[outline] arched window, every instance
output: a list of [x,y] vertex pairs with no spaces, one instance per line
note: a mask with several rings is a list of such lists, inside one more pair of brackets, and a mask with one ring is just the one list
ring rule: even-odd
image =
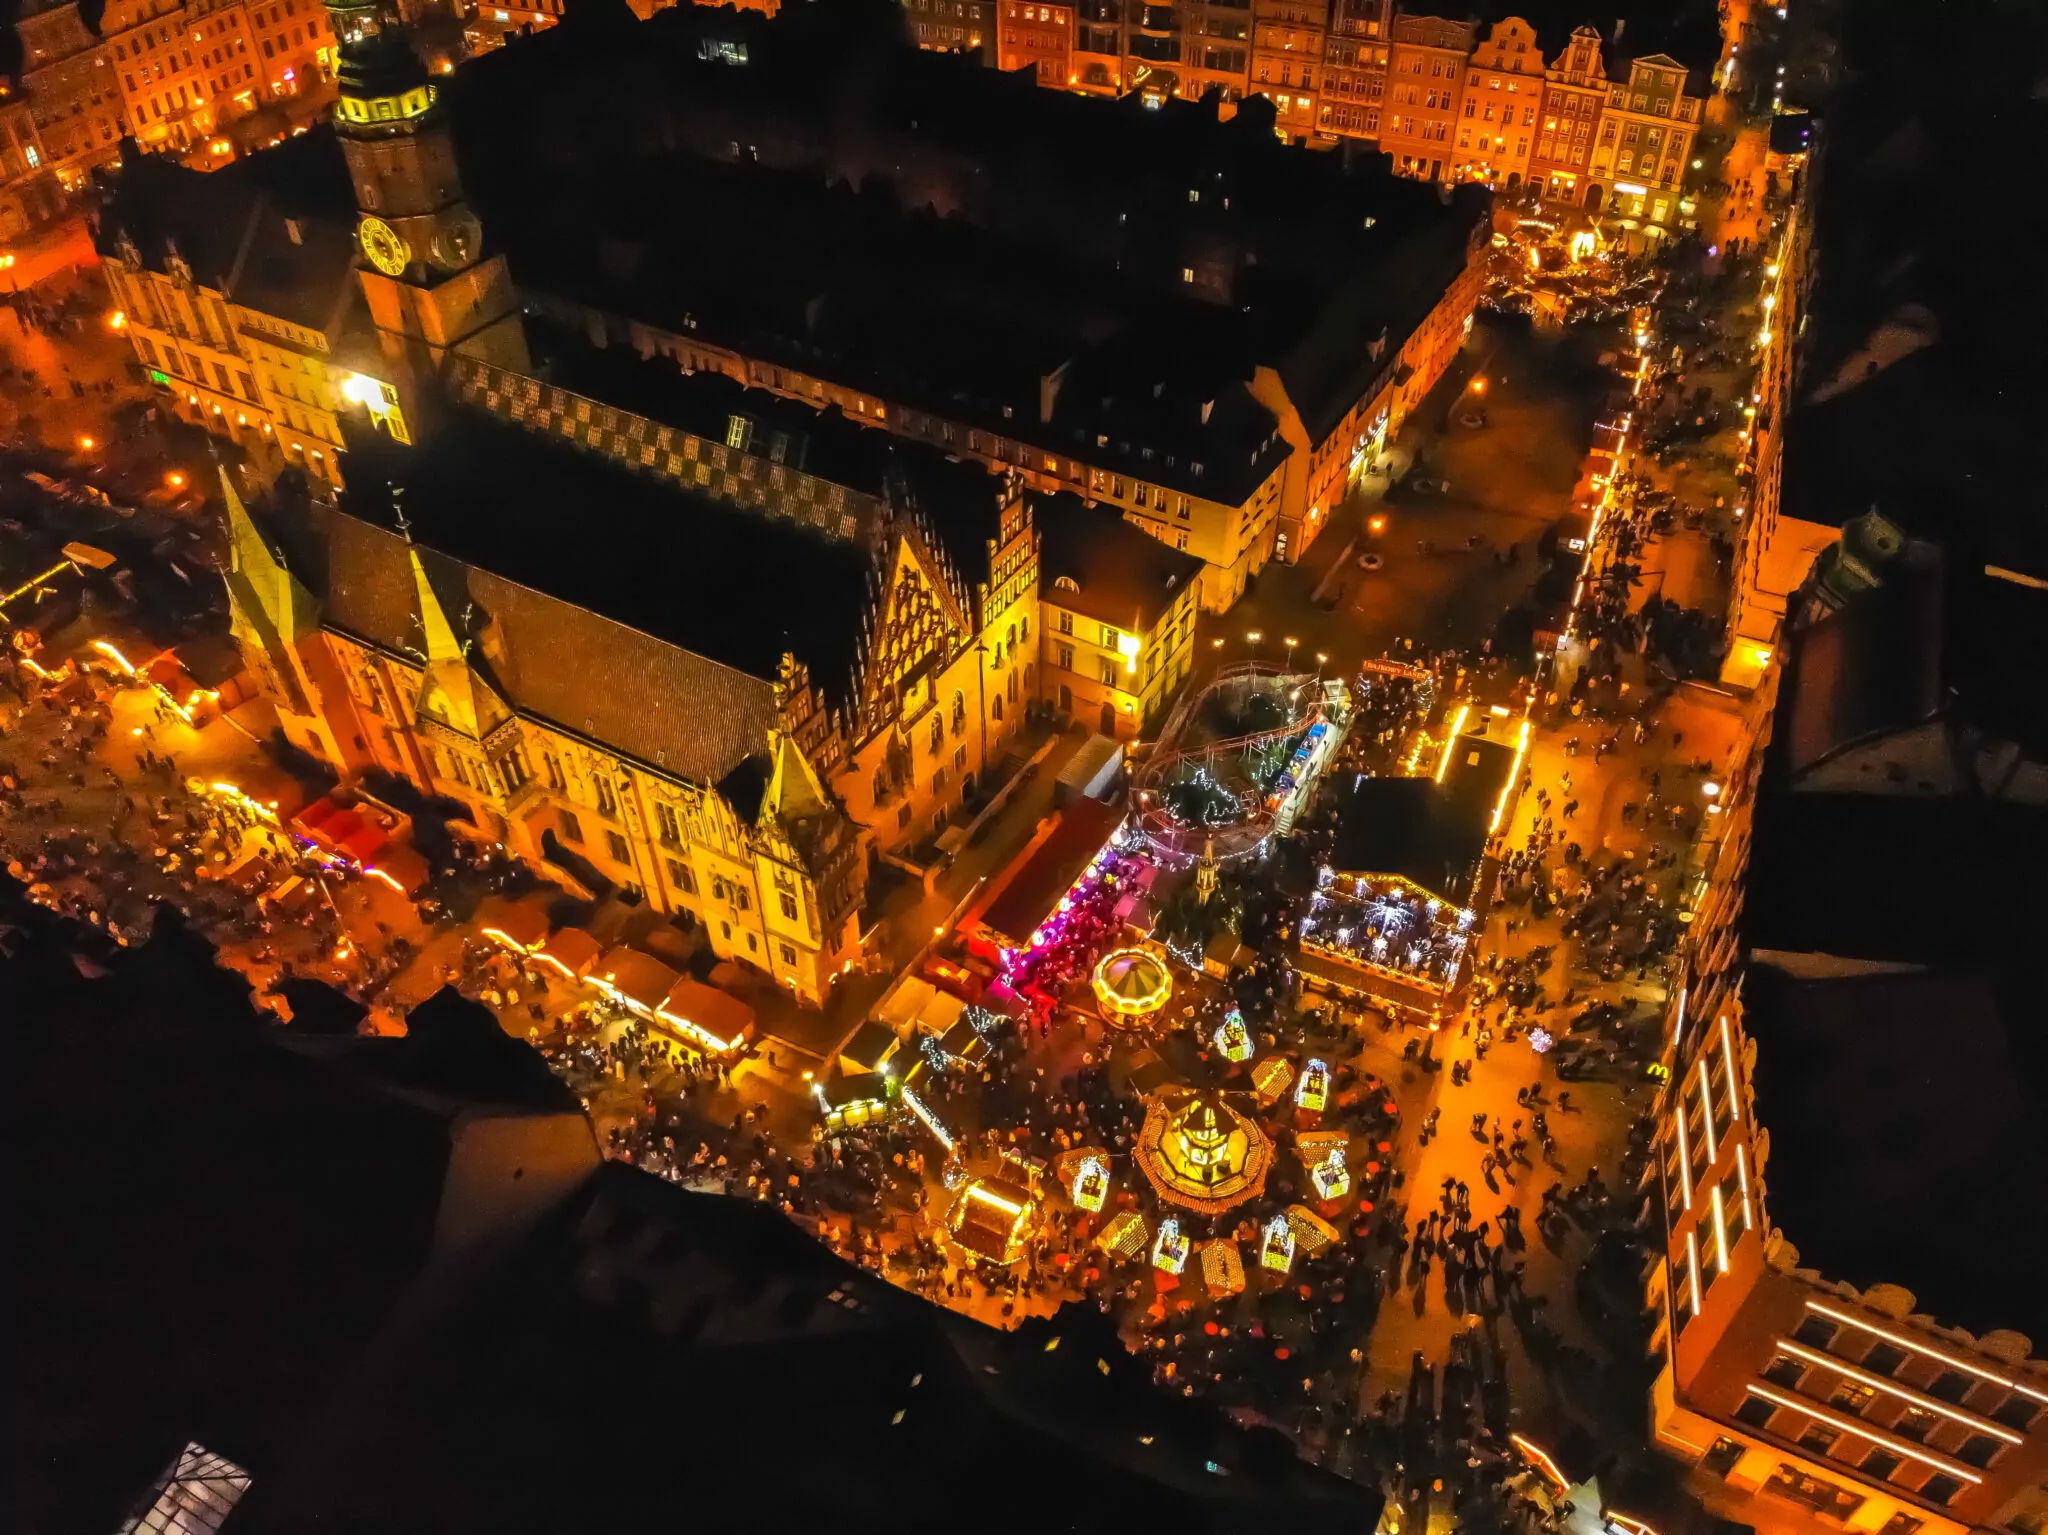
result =
[[992,703],[992,719],[998,723],[1003,719],[1003,698],[999,693]]
[[1056,578],[1054,585],[1055,590],[1066,591],[1078,593],[1080,589],[1078,583],[1071,577],[1063,575]]
[[953,694],[951,711],[953,731],[957,736],[964,728],[966,714],[964,692],[957,689]]
[[930,731],[930,747],[933,754],[938,754],[943,750],[944,728],[942,719],[935,713],[932,720]]

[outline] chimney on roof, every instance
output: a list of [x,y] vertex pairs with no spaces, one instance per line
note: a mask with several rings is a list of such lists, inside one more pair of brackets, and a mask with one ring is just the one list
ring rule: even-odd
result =
[[1618,17],[1615,23],[1612,41],[1619,45],[1626,23],[1626,18]]
[[1208,424],[1215,403],[1213,398],[1204,401],[1201,406],[1200,417],[1202,424]]

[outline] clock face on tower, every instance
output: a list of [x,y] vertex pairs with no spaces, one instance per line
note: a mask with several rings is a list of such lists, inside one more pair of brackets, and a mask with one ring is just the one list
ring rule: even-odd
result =
[[359,243],[364,256],[379,272],[392,277],[400,276],[412,260],[412,253],[406,240],[386,222],[374,216],[364,216],[359,227]]

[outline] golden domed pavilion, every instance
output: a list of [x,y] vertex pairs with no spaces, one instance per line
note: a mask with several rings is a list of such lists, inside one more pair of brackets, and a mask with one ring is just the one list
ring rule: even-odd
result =
[[1136,1025],[1152,1017],[1164,1006],[1172,991],[1171,975],[1165,962],[1154,952],[1140,947],[1117,948],[1104,955],[1094,970],[1092,984],[1103,1020],[1119,1027]]
[[1166,1088],[1152,1098],[1134,1150],[1139,1164],[1163,1199],[1203,1213],[1218,1213],[1261,1193],[1272,1159],[1272,1141],[1258,1124],[1228,1105],[1219,1094],[1184,1088]]

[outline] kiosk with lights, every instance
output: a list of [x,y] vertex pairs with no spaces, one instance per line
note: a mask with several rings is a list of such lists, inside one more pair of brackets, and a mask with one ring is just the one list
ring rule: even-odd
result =
[[1153,1242],[1152,1253],[1153,1266],[1164,1273],[1177,1276],[1184,1270],[1190,1251],[1190,1239],[1182,1232],[1177,1218],[1169,1217],[1162,1221]]
[[1220,1054],[1231,1063],[1241,1063],[1251,1056],[1253,1048],[1251,1038],[1241,1013],[1233,1007],[1227,1014],[1214,1035],[1214,1042]]
[[1261,1266],[1267,1270],[1282,1274],[1288,1273],[1294,1260],[1296,1244],[1292,1229],[1285,1214],[1279,1214],[1270,1219],[1264,1228],[1261,1245]]
[[957,1196],[948,1218],[948,1231],[953,1243],[974,1257],[993,1264],[1008,1265],[1019,1260],[1031,1236],[1038,1201],[1031,1190],[1005,1179],[985,1175],[968,1181]]

